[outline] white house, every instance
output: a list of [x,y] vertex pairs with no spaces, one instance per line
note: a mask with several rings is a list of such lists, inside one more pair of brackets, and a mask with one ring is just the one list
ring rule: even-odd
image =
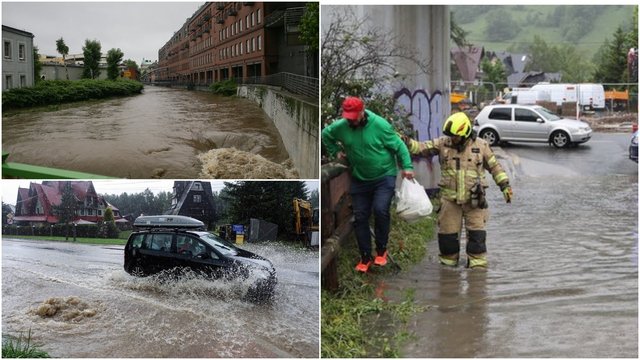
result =
[[25,31],[2,25],[3,54],[2,65],[2,91],[14,88],[34,86],[34,81],[33,34]]

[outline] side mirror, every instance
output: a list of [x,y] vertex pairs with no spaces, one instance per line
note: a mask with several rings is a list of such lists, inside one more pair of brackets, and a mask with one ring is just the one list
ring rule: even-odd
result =
[[541,118],[537,118],[536,121],[536,122],[540,123],[544,123],[545,121],[545,120]]
[[199,253],[201,254],[197,254],[196,257],[198,259],[205,260],[210,258],[208,254],[206,253]]

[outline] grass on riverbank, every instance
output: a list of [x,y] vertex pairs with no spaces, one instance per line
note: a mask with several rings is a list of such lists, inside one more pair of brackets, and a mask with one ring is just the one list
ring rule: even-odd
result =
[[31,343],[31,330],[29,330],[25,339],[21,333],[17,338],[2,335],[3,336],[2,351],[2,358],[49,358],[50,356],[46,352],[41,350],[36,346]]
[[[77,237],[75,243],[85,244],[102,245],[126,245],[127,238],[122,239],[122,234],[118,239],[112,238],[85,238]],[[50,241],[65,242],[74,242],[72,236],[69,237],[68,240],[64,237],[54,236],[39,236],[17,235],[12,235],[4,234],[3,238],[21,239],[30,240]]]
[[[425,310],[414,302],[414,289],[406,289],[400,302],[382,299],[381,289],[385,279],[392,278],[396,268],[391,262],[383,269],[374,269],[365,275],[354,272],[354,266],[360,257],[353,236],[341,251],[338,261],[339,289],[335,294],[322,289],[321,348],[321,358],[382,357],[388,358],[401,356],[398,349],[402,343],[409,339],[410,335],[405,329],[411,314]],[[426,247],[428,240],[433,238],[435,226],[435,214],[414,224],[408,224],[393,215],[388,249],[395,262],[403,269],[420,261],[426,254]],[[377,333],[372,333],[372,329],[377,329]]]
[[43,81],[32,87],[15,88],[2,93],[2,106],[3,112],[7,110],[42,106],[94,99],[100,99],[119,96],[127,96],[141,93],[143,88],[143,84],[137,81],[127,79],[109,80],[100,80],[85,79],[77,81],[59,80],[55,80]]

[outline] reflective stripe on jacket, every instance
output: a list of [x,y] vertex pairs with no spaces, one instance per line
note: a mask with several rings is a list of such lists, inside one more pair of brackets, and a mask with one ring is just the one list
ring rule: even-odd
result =
[[461,204],[469,202],[471,198],[470,190],[479,178],[483,187],[488,187],[485,178],[485,170],[490,172],[496,184],[501,187],[509,182],[508,177],[486,141],[480,138],[474,137],[467,139],[463,151],[458,151],[457,146],[453,145],[451,137],[443,136],[435,139],[422,142],[411,140],[408,147],[411,154],[416,155],[428,156],[439,155],[441,171],[441,178],[439,184],[441,191],[441,196],[446,199]]

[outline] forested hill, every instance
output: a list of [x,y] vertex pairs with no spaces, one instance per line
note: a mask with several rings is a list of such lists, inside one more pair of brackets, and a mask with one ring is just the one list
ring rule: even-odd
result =
[[468,33],[466,37],[469,43],[479,46],[484,46],[485,50],[518,52],[524,51],[532,44],[534,36],[538,36],[551,46],[573,45],[582,54],[590,59],[607,39],[611,40],[614,32],[620,25],[625,31],[631,28],[635,6],[629,5],[567,5],[561,6],[507,5],[457,6],[451,5],[454,21]]

